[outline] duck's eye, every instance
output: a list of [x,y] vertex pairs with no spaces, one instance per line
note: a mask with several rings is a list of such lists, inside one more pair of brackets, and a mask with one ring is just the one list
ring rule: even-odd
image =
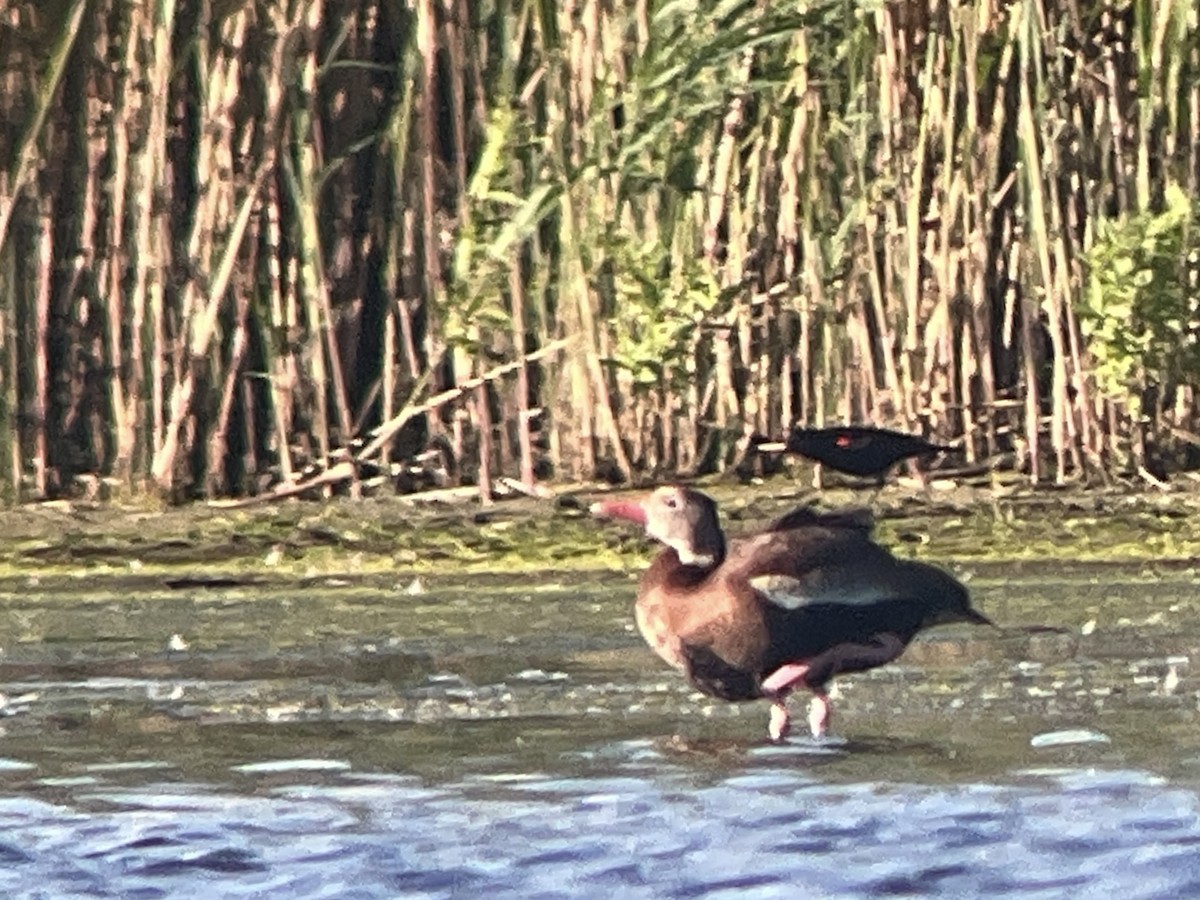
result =
[[677,498],[674,496],[667,496],[664,501],[667,508],[673,510],[678,508],[679,504]]

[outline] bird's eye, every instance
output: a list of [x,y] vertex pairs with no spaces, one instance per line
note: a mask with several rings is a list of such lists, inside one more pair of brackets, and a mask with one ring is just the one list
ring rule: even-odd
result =
[[678,509],[678,501],[676,497],[672,496],[665,497],[665,506],[669,509]]

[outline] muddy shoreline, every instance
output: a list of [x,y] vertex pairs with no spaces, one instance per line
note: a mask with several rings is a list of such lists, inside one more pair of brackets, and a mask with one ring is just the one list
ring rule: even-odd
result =
[[[239,510],[42,506],[0,512],[0,726],[10,755],[38,757],[43,770],[69,774],[101,758],[155,759],[211,774],[249,758],[274,758],[300,739],[317,755],[348,754],[365,763],[388,756],[429,778],[445,768],[557,766],[585,740],[678,741],[683,753],[745,756],[765,735],[762,705],[726,705],[697,695],[646,650],[631,621],[636,578],[655,549],[632,529],[592,520],[585,509],[599,488],[561,493],[556,501],[513,500],[485,510],[471,502],[431,508],[411,500],[291,502]],[[1059,633],[998,635],[965,626],[938,629],[918,639],[898,665],[844,680],[836,731],[861,747],[891,742],[938,747],[925,778],[958,754],[967,775],[1011,769],[1033,760],[1097,760],[1169,770],[1200,784],[1194,733],[1200,714],[1200,554],[1200,495],[1070,491],[993,493],[967,488],[918,492],[892,486],[876,498],[879,538],[900,554],[945,564],[968,583],[978,606],[999,623],[1053,625]],[[712,484],[730,533],[752,529],[815,495],[792,482],[777,479],[762,485]],[[1057,729],[1094,729],[1110,742],[1029,754],[1032,736]],[[869,493],[826,490],[819,503],[826,508],[863,504]]]
[[[288,501],[233,510],[201,505],[173,508],[55,503],[0,511],[0,577],[162,577],[188,586],[206,581],[304,579],[328,575],[486,575],[490,573],[621,570],[643,566],[654,550],[629,529],[593,521],[585,511],[589,502],[607,491],[597,485],[560,490],[554,500],[511,499],[485,509],[472,501],[425,503],[415,496],[368,500]],[[894,484],[877,493],[836,488],[818,492],[788,479],[776,478],[760,484],[713,483],[700,485],[719,499],[728,532],[751,530],[799,504],[830,508],[870,505],[876,511],[878,537],[902,555],[952,562],[1041,564],[1049,560],[1127,563],[1139,560],[1158,567],[1178,568],[1200,558],[1200,491],[1146,492],[1127,490],[1032,490],[1016,484],[1001,489],[964,486],[918,490]]]

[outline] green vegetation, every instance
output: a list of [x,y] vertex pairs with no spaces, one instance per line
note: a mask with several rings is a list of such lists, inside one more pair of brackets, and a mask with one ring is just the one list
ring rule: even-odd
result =
[[1126,402],[1134,414],[1141,414],[1143,394],[1149,386],[1173,386],[1184,382],[1200,369],[1200,280],[1200,219],[1189,196],[1175,184],[1166,189],[1164,210],[1157,214],[1147,213],[1119,220],[1102,220],[1088,258],[1088,288],[1081,311],[1083,332],[1097,361],[1096,376],[1103,391]]
[[[292,588],[298,580],[338,576],[394,585],[432,576],[442,586],[461,578],[500,591],[514,577],[535,573],[549,586],[589,573],[641,571],[657,549],[633,527],[594,520],[581,508],[569,504],[556,509],[535,501],[514,501],[487,513],[465,507],[425,507],[401,499],[368,502],[290,503],[237,510],[189,508],[159,510],[114,506],[71,509],[53,506],[0,513],[0,578],[87,578],[93,588],[99,578],[160,584],[166,579],[242,578],[258,584]],[[1060,569],[1071,562],[1149,563],[1175,569],[1200,557],[1200,511],[1194,498],[1139,497],[1099,491],[1052,496],[1017,489],[999,501],[984,491],[961,488],[941,493],[930,503],[895,487],[882,495],[878,536],[899,554],[954,565],[1022,562]],[[717,484],[705,487],[722,502],[723,521],[730,535],[754,530],[808,498],[781,492],[778,484],[750,487]],[[851,493],[827,490],[826,505],[853,505]],[[531,590],[527,577],[518,577],[513,589]]]

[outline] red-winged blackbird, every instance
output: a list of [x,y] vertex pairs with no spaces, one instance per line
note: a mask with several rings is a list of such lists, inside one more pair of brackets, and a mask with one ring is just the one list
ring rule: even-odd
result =
[[862,477],[881,476],[891,467],[903,459],[948,451],[953,448],[931,443],[920,437],[886,429],[864,426],[846,426],[819,429],[793,428],[786,442],[757,442],[759,451],[776,450],[796,453],[844,473]]

